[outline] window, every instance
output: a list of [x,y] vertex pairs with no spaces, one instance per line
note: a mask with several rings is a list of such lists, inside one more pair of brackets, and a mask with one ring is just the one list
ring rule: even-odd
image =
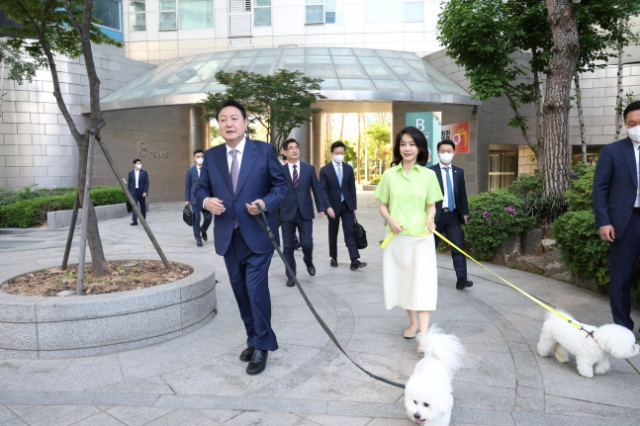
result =
[[159,31],[175,31],[177,28],[177,4],[176,0],[160,0],[160,6]]
[[97,0],[95,3],[95,17],[100,20],[100,25],[109,28],[120,31],[122,31],[122,0]]
[[199,29],[214,28],[214,0],[179,0],[178,6],[179,26],[179,30],[190,30]]
[[343,19],[342,0],[306,0],[306,24],[322,24],[324,23],[329,24],[342,23]]
[[515,180],[517,165],[517,152],[510,152],[490,151],[489,160],[489,191],[505,188],[510,185]]
[[254,0],[254,26],[271,26],[271,0]]
[[424,22],[424,6],[423,2],[405,2],[405,22]]
[[146,31],[146,15],[145,0],[129,0],[129,29],[131,32],[142,31]]

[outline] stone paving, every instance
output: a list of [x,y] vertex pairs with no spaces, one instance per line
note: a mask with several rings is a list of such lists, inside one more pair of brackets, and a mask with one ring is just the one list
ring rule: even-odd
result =
[[[181,220],[181,203],[154,204],[147,220],[167,255],[189,253],[194,261],[213,262],[217,269],[218,314],[210,323],[190,334],[171,341],[121,353],[77,359],[33,360],[0,357],[0,425],[62,426],[167,425],[382,426],[409,425],[402,408],[403,390],[370,379],[338,352],[315,321],[296,289],[285,287],[284,265],[274,256],[270,273],[274,328],[281,348],[270,355],[267,370],[259,376],[247,376],[238,355],[244,347],[244,332],[221,258],[213,253],[211,241],[203,248],[196,247],[191,231]],[[455,404],[452,425],[640,425],[640,356],[628,361],[613,359],[610,373],[590,380],[577,375],[574,362],[563,366],[554,359],[538,357],[535,347],[545,312],[474,264],[468,268],[475,287],[462,291],[456,290],[451,258],[438,254],[439,291],[438,310],[433,313],[433,322],[461,338],[466,350],[463,367],[454,380]],[[415,342],[404,339],[401,334],[407,324],[406,312],[398,308],[386,312],[383,304],[380,251],[376,244],[385,235],[375,202],[369,193],[359,194],[359,221],[367,228],[370,247],[360,253],[369,266],[356,272],[349,271],[346,247],[339,247],[339,268],[329,267],[326,219],[316,219],[314,228],[316,277],[300,273],[300,280],[319,312],[353,358],[373,372],[397,381],[406,381],[418,359]],[[567,310],[584,322],[600,325],[611,321],[607,297],[560,282],[508,268],[491,266],[498,273],[536,295]],[[26,233],[0,235],[0,268],[23,263],[46,264],[62,258],[66,231],[35,231]],[[128,217],[99,222],[107,259],[133,255],[152,258],[154,251],[141,227],[130,227]],[[634,318],[640,323],[640,310],[634,310]],[[302,253],[296,253],[300,266]],[[71,259],[78,259],[74,248]]]

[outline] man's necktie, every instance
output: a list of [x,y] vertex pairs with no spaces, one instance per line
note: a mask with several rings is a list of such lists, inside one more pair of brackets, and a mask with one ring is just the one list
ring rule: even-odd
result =
[[297,188],[299,183],[299,178],[297,170],[297,165],[293,165],[293,179],[292,177],[294,188],[298,189]]
[[198,167],[197,169],[198,175],[199,178],[200,176],[201,168]]
[[[238,182],[239,170],[237,158],[238,151],[235,149],[233,149],[229,152],[232,156],[232,161],[230,175],[232,186],[233,191],[235,195]],[[237,219],[235,219],[234,224],[234,229],[237,229],[239,225]]]
[[454,211],[455,209],[455,199],[454,199],[452,183],[449,171],[452,168],[448,167],[445,167],[446,175],[447,187],[448,207],[449,211]]
[[[343,177],[342,172],[342,168],[341,164],[338,164],[338,174],[337,172],[340,187],[342,187]],[[341,192],[341,202],[343,202],[344,201],[344,197]]]

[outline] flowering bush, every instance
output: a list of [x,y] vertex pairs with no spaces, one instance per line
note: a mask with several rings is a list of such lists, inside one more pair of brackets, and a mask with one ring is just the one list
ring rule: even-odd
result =
[[482,193],[469,198],[469,206],[470,212],[467,224],[464,228],[465,237],[470,244],[475,257],[480,260],[490,259],[494,254],[497,247],[504,242],[509,234],[519,234],[527,228],[535,225],[535,220],[524,211],[522,199],[505,190]]

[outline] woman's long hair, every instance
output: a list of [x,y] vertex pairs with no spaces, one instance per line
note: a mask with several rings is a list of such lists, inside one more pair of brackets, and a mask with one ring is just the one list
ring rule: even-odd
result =
[[428,159],[428,146],[427,139],[421,131],[415,127],[410,126],[402,129],[397,135],[393,150],[394,163],[398,165],[402,164],[403,159],[400,153],[400,143],[403,135],[406,134],[410,135],[419,150],[417,158],[417,164],[424,166],[426,166]]

